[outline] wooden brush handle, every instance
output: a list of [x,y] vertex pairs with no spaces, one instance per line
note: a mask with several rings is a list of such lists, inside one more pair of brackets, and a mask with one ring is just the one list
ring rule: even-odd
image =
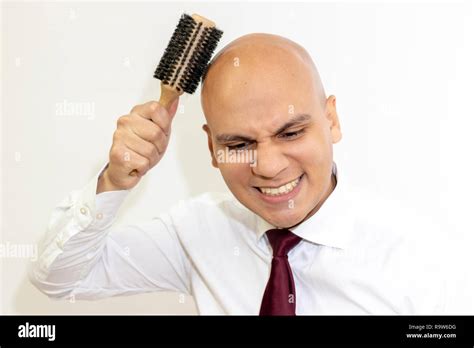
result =
[[159,104],[163,106],[167,111],[175,99],[179,97],[184,92],[179,92],[177,91],[173,88],[168,85],[161,83],[161,95],[159,100]]
[[[171,87],[162,83],[161,84],[161,95],[159,100],[158,103],[166,109],[169,110],[170,107],[174,100],[180,96],[183,92],[179,92],[174,89]],[[139,172],[135,169],[134,169],[128,174],[131,176],[137,176]]]

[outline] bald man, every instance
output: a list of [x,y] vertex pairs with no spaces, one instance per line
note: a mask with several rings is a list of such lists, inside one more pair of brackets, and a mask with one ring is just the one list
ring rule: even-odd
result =
[[[433,231],[430,225],[413,225],[407,215],[401,215],[384,201],[372,199],[347,187],[333,159],[333,145],[341,140],[341,130],[334,96],[326,97],[319,74],[309,54],[299,45],[285,38],[267,34],[251,34],[233,41],[217,54],[209,66],[203,81],[201,97],[206,123],[203,128],[206,133],[213,167],[218,168],[231,194],[207,193],[178,204],[167,213],[144,223],[118,227],[113,225],[118,209],[130,191],[150,169],[159,163],[167,147],[173,118],[178,104],[177,99],[167,111],[154,101],[134,107],[129,114],[119,118],[106,167],[82,190],[73,192],[54,210],[40,257],[31,272],[31,281],[46,295],[57,298],[93,299],[158,291],[175,291],[193,296],[200,314],[294,315],[299,314],[433,314],[443,312],[445,304],[445,285],[438,275],[438,264],[426,262],[416,258],[428,245],[420,246],[413,237],[421,230]],[[139,175],[129,175],[134,168]]]

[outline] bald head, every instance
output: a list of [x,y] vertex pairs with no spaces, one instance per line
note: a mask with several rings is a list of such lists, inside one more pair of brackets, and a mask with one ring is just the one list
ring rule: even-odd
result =
[[257,33],[243,36],[231,42],[218,53],[211,62],[204,78],[201,99],[204,112],[207,116],[212,113],[213,106],[212,101],[219,99],[224,102],[244,95],[258,97],[255,93],[261,88],[267,89],[279,86],[286,88],[310,88],[322,106],[326,98],[319,74],[315,65],[307,51],[295,42],[280,36],[269,34]]

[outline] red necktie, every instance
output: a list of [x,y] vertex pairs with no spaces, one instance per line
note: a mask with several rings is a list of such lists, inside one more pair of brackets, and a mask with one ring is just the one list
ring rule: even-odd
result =
[[260,315],[295,315],[296,299],[295,287],[291,269],[287,255],[290,250],[298,244],[301,239],[290,231],[286,229],[272,229],[266,232],[266,233],[273,250],[273,255],[270,276],[263,297],[260,310]]

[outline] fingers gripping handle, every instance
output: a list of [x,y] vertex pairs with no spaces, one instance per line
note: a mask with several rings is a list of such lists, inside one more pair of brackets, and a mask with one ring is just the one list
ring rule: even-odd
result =
[[[159,100],[158,103],[162,106],[169,111],[171,106],[176,98],[178,98],[183,92],[179,92],[169,86],[162,83],[161,86],[161,95]],[[129,174],[130,176],[134,176],[134,177],[138,175],[138,171],[134,168]]]

